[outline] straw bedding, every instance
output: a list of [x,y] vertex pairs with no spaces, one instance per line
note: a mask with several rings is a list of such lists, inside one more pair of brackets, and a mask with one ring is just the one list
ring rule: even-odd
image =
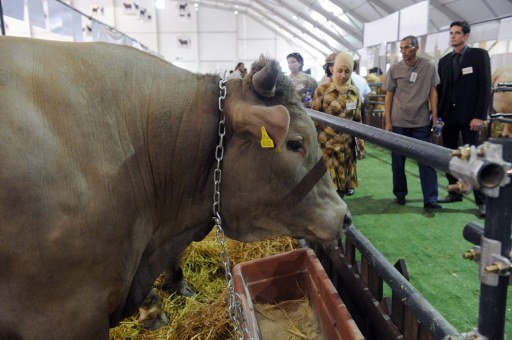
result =
[[[220,247],[212,231],[203,241],[191,244],[184,253],[181,260],[182,268],[185,277],[191,288],[195,290],[198,294],[190,298],[174,294],[169,294],[160,290],[162,279],[157,280],[155,284],[164,310],[169,320],[169,324],[155,331],[151,331],[144,329],[134,316],[121,322],[119,326],[110,330],[110,339],[174,339],[178,340],[201,339],[233,339],[232,329],[227,310],[227,290],[223,265],[220,258]],[[226,245],[231,261],[231,265],[288,251],[297,247],[297,243],[294,239],[286,237],[248,243],[239,242],[227,239]]]

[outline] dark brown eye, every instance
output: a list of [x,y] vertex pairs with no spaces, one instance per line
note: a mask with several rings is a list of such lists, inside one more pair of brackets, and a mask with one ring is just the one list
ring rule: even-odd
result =
[[295,152],[296,152],[300,151],[303,147],[303,140],[301,139],[299,140],[289,140],[287,143],[287,148],[292,151]]

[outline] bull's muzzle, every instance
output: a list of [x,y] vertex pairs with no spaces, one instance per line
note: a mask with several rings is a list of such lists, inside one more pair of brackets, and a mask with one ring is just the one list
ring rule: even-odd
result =
[[352,220],[350,211],[347,208],[347,211],[344,217],[343,223],[342,226],[342,231],[346,230],[346,229],[352,225]]

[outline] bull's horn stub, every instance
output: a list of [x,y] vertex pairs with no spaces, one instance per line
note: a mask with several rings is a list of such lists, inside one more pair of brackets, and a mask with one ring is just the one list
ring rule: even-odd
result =
[[262,136],[260,142],[262,148],[274,148],[274,143],[272,139],[269,136],[265,127],[263,125],[261,128],[261,132]]

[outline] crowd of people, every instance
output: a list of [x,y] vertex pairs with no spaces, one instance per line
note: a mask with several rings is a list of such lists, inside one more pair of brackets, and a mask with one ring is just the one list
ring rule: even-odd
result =
[[[487,51],[467,46],[471,28],[465,21],[455,21],[450,24],[450,43],[453,50],[438,61],[437,68],[433,61],[419,56],[420,45],[416,36],[408,36],[399,41],[402,60],[392,65],[385,74],[382,90],[385,95],[384,106],[385,130],[427,142],[431,142],[431,133],[436,124],[442,120],[441,131],[443,145],[451,149],[457,148],[460,138],[463,144],[477,145],[480,127],[484,124],[490,106],[491,86],[490,60]],[[303,70],[304,60],[299,53],[290,53],[287,58],[291,79],[295,86],[304,106],[342,118],[362,122],[361,108],[365,98],[371,91],[366,79],[358,74],[356,61],[348,53],[332,53],[325,57],[325,74],[318,83]],[[358,184],[356,162],[364,156],[364,142],[348,134],[337,132],[330,127],[318,124],[318,139],[323,151],[323,158],[340,196],[353,195]],[[442,204],[463,201],[463,193],[451,192],[445,197],[439,200],[437,172],[430,166],[418,163],[424,210],[431,212],[442,210]],[[404,156],[391,152],[392,166],[393,192],[396,204],[405,205],[408,191]],[[486,212],[485,196],[481,191],[473,190],[479,216],[484,217]],[[370,70],[375,78],[384,73],[376,67]],[[446,173],[449,184],[456,183],[458,179]]]
[[[464,145],[478,145],[480,128],[487,118],[491,97],[491,76],[489,55],[484,49],[468,47],[470,27],[465,21],[453,21],[450,26],[450,43],[453,50],[440,59],[437,68],[433,61],[419,56],[420,45],[416,36],[406,36],[399,42],[402,60],[390,66],[386,74],[378,67],[371,68],[366,78],[359,75],[357,61],[348,53],[332,53],[326,56],[323,67],[325,74],[318,83],[310,74],[310,70],[304,70],[304,59],[298,52],[290,53],[287,57],[290,78],[304,106],[342,118],[362,123],[362,109],[366,96],[372,92],[367,80],[375,81],[384,78],[381,92],[385,94],[384,105],[384,129],[399,134],[427,142],[431,142],[431,133],[438,122],[442,120],[441,132],[443,145],[451,149],[457,148],[460,139]],[[364,141],[345,133],[337,132],[329,126],[317,124],[318,138],[327,168],[341,198],[353,195],[358,184],[356,162],[365,156]],[[424,209],[430,212],[442,210],[441,204],[463,201],[463,193],[449,192],[446,197],[439,199],[437,171],[429,166],[418,162]],[[406,157],[392,151],[391,156],[391,166],[394,200],[396,204],[405,205],[408,189],[405,168]],[[473,190],[479,216],[486,216],[485,195],[477,190]],[[243,78],[247,73],[243,63],[238,63],[229,78]],[[458,180],[447,172],[446,176],[449,184],[455,184]]]

